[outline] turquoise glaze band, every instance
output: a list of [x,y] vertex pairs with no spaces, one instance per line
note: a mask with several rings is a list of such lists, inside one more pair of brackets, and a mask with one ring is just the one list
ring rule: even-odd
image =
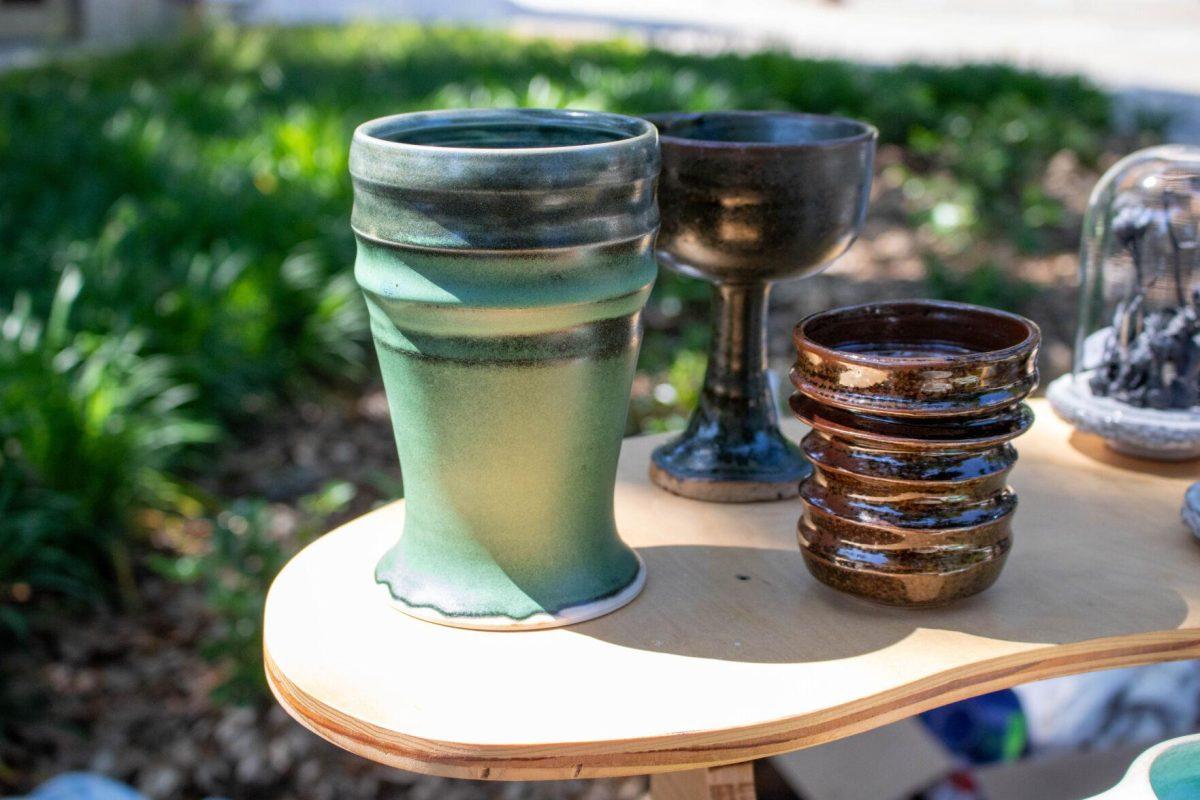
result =
[[366,298],[405,481],[406,517],[403,534],[377,565],[376,576],[403,610],[425,619],[470,627],[547,627],[597,616],[631,599],[642,579],[640,560],[618,537],[611,509],[616,467],[641,333],[640,315],[656,274],[651,248],[658,221],[654,192],[658,166],[657,136],[650,123],[616,115],[578,111],[482,110],[406,114],[369,122],[356,130],[349,160],[356,195],[352,223],[359,243],[355,274]]

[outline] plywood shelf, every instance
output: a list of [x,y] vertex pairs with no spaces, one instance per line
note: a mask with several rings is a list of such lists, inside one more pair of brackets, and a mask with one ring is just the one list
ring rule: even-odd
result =
[[267,600],[265,642],[268,677],[278,699],[301,723],[349,751],[402,768],[446,776],[495,779],[545,779],[653,773],[739,762],[839,739],[945,703],[1030,680],[1103,668],[1200,657],[1200,548],[1177,518],[1184,488],[1200,475],[1197,464],[1150,466],[1111,454],[1096,440],[1076,435],[1037,402],[1038,423],[1017,445],[1022,455],[1011,479],[1022,500],[1015,522],[1015,547],[1003,574],[992,590],[950,608],[908,611],[870,605],[825,589],[808,576],[795,542],[798,501],[742,505],[705,504],[676,497],[651,486],[646,476],[649,452],[662,437],[630,438],[623,449],[616,500],[617,526],[648,564],[647,589],[632,605],[606,617],[565,629],[510,633],[450,629],[409,618],[389,606],[371,574],[376,560],[401,532],[404,503],[388,505],[323,537],[301,552],[279,575]]

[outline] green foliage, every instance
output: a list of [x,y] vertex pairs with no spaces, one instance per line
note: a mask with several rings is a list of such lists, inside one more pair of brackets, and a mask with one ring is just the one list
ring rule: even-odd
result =
[[267,692],[262,666],[262,623],[266,593],[272,580],[300,544],[310,541],[323,527],[328,517],[342,510],[355,494],[353,485],[336,481],[301,501],[301,514],[298,522],[260,499],[237,500],[225,511],[199,525],[200,547],[198,553],[170,558],[160,555],[150,561],[162,575],[183,582],[196,582],[204,588],[208,608],[216,614],[216,625],[207,636],[201,652],[222,668],[223,678],[213,693],[220,702],[253,703]]
[[[64,273],[44,321],[33,314],[28,294],[18,293],[11,311],[0,310],[0,510],[0,590],[7,586],[5,601],[42,589],[77,598],[95,594],[104,577],[114,576],[128,588],[131,580],[129,559],[123,538],[137,509],[168,504],[179,493],[171,472],[184,448],[213,438],[216,429],[194,420],[182,409],[194,399],[195,391],[174,379],[169,358],[142,354],[142,337],[135,333],[104,336],[71,330],[72,307],[82,289],[78,271]],[[14,606],[7,606],[0,618],[10,629],[19,627]]]
[[0,644],[13,637],[24,637],[28,632],[26,613],[27,604],[42,592],[51,593],[81,602],[98,597],[98,579],[91,563],[72,552],[70,530],[73,507],[72,498],[36,487],[11,459],[0,456]]
[[934,298],[987,306],[1017,312],[1037,293],[1036,285],[1011,276],[1001,267],[993,262],[983,263],[964,273],[956,273],[935,257],[930,257],[926,259],[927,276],[926,283],[929,295]]
[[204,590],[207,605],[216,617],[215,627],[208,635],[202,649],[203,655],[224,668],[223,678],[213,692],[216,699],[236,703],[252,702],[266,692],[262,670],[261,623],[266,594],[270,581],[286,563],[291,551],[278,535],[273,534],[274,515],[269,505],[260,499],[234,502],[228,510],[205,522],[206,548],[201,554],[170,559],[160,556],[152,557],[151,564],[162,574],[179,582],[198,582]]
[[[0,167],[0,296],[26,289],[38,305],[47,302],[58,273],[80,268],[90,289],[79,316],[88,331],[143,327],[150,351],[171,353],[218,413],[259,407],[301,374],[340,375],[361,361],[364,322],[348,276],[354,250],[346,221],[350,200],[345,159],[353,125],[373,116],[420,108],[473,105],[576,106],[631,112],[734,107],[784,108],[851,114],[878,125],[884,142],[905,145],[920,174],[942,174],[978,232],[1011,235],[1035,247],[1039,229],[1055,221],[1035,187],[1048,157],[1060,149],[1072,149],[1087,163],[1101,151],[1110,109],[1105,95],[1078,79],[1041,76],[1001,66],[875,68],[841,62],[798,59],[779,53],[706,57],[670,54],[622,43],[565,44],[518,40],[495,33],[395,26],[338,29],[220,30],[179,44],[11,73],[0,80]],[[672,277],[660,297],[683,293]]]
[[[632,112],[735,107],[782,108],[850,114],[876,123],[884,141],[907,147],[915,174],[943,176],[940,194],[952,197],[973,234],[1005,234],[1036,247],[1040,230],[1058,219],[1053,203],[1036,186],[1048,156],[1067,147],[1089,162],[1101,151],[1110,109],[1107,96],[1078,79],[1042,76],[1001,66],[880,68],[771,53],[707,57],[672,54],[621,43],[558,44],[475,31],[391,26],[332,29],[220,29],[181,43],[11,73],[0,79],[0,286],[0,297],[26,290],[39,310],[48,303],[59,274],[78,268],[89,290],[77,309],[80,326],[87,331],[145,330],[147,352],[175,357],[184,379],[200,387],[204,409],[225,419],[261,408],[305,376],[345,376],[364,362],[365,320],[349,274],[354,247],[347,223],[350,198],[345,159],[353,125],[374,116],[417,108],[501,105],[574,106]],[[684,279],[665,277],[657,299],[701,300]]]

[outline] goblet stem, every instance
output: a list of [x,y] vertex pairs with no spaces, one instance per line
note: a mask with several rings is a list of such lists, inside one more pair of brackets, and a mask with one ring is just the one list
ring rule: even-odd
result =
[[659,486],[688,498],[719,502],[745,502],[780,499],[797,495],[799,483],[812,469],[795,445],[785,440],[777,428],[777,414],[766,372],[765,326],[770,285],[764,282],[719,283],[714,287],[713,312],[714,321],[709,360],[699,404],[682,435],[657,449],[652,456],[651,477]]
[[692,425],[714,424],[723,428],[751,432],[776,428],[777,416],[766,373],[767,361],[765,336],[767,308],[771,285],[767,283],[723,284],[713,286],[713,331],[709,349],[709,358],[698,410]]

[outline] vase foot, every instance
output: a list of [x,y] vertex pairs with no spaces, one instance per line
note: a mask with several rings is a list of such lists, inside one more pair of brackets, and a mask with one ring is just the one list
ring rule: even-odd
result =
[[421,620],[451,627],[479,630],[514,631],[529,631],[567,626],[604,616],[628,604],[640,594],[646,582],[646,568],[641,556],[635,553],[639,567],[631,582],[616,592],[605,597],[565,608],[553,613],[540,612],[521,619],[498,615],[488,616],[450,615],[430,606],[414,606],[394,597],[385,585],[380,586],[389,604],[405,614]]

